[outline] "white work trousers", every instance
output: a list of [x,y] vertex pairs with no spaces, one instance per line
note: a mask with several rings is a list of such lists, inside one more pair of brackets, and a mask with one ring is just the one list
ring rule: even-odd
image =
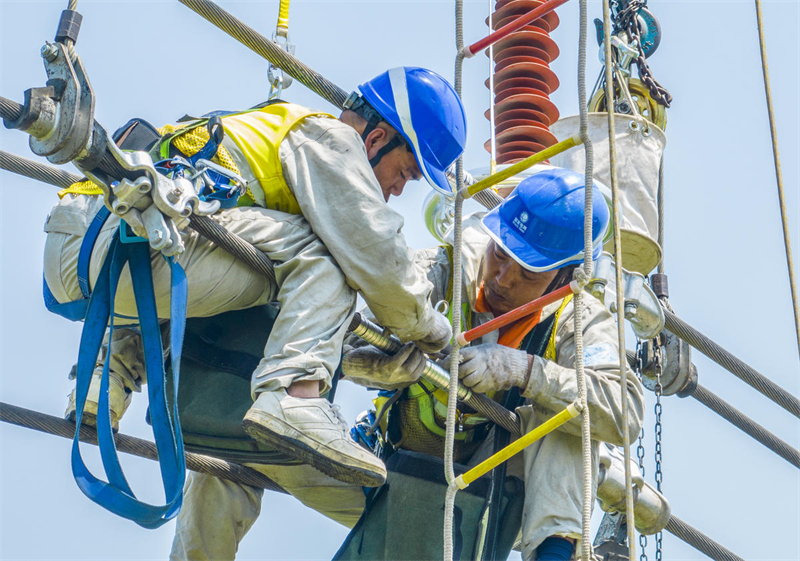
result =
[[[508,473],[525,481],[525,497],[522,524],[522,558],[535,561],[535,550],[546,537],[555,535],[572,538],[580,542],[581,532],[580,510],[567,505],[582,504],[582,452],[580,439],[557,430],[527,448],[522,455],[509,460]],[[260,513],[263,490],[191,471],[186,482],[183,507],[177,518],[176,532],[169,561],[229,561],[235,559],[239,544]],[[249,466],[265,474],[293,495],[305,505],[350,528],[355,525],[364,507],[364,494],[361,487],[339,482],[307,466],[266,466],[253,464]],[[535,422],[532,407],[526,406],[518,410],[525,430],[531,430],[547,417]],[[493,438],[491,433],[469,464],[475,465],[490,455]],[[269,543],[280,536],[261,536]],[[593,487],[596,491],[596,468],[593,472]],[[440,505],[432,508],[432,512],[441,513]],[[595,457],[598,442],[592,442]]]
[[[188,277],[188,317],[204,317],[265,304],[277,299],[281,304],[281,309],[265,348],[264,355],[252,377],[252,392],[269,391],[288,386],[296,380],[320,380],[327,388],[340,358],[342,342],[355,308],[356,294],[347,284],[342,271],[303,217],[257,207],[225,209],[212,218],[269,256],[275,264],[276,285],[224,250],[187,228],[182,235],[186,250],[178,258]],[[81,298],[77,277],[76,263],[86,228],[103,203],[101,197],[67,196],[52,211],[45,228],[48,235],[45,247],[44,271],[46,283],[60,304]],[[151,260],[159,318],[169,318],[170,268],[159,252],[152,252]],[[89,274],[92,287],[97,278],[114,232],[119,224],[119,218],[112,215],[101,231],[93,250]],[[128,341],[124,348],[111,350],[115,360],[130,367],[114,370],[125,379],[127,387],[138,387],[142,380],[127,380],[136,369],[132,365],[143,364],[140,344],[134,346]],[[130,275],[125,271],[121,277],[115,303],[115,312],[119,315],[137,317]]]

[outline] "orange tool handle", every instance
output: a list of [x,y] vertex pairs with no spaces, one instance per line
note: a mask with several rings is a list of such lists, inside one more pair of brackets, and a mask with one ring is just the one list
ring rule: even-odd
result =
[[460,346],[464,346],[473,341],[491,332],[513,323],[519,319],[530,315],[550,304],[560,300],[571,294],[580,292],[577,281],[573,280],[567,285],[528,303],[521,306],[488,322],[463,333],[458,334],[456,339]]

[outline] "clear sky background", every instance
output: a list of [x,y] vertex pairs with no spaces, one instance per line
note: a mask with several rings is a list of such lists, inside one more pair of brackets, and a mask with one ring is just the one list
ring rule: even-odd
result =
[[[680,316],[796,396],[800,378],[761,75],[754,7],[751,1],[652,1],[649,6],[663,25],[663,42],[650,62],[657,79],[675,95],[667,126],[665,254],[673,307]],[[177,2],[81,2],[77,6],[85,18],[77,46],[96,92],[96,119],[110,131],[137,115],[159,126],[188,113],[247,108],[267,98],[266,62]],[[800,560],[800,472],[692,399],[664,398],[663,456],[664,490],[675,514],[748,560]],[[166,559],[175,523],[151,532],[104,511],[81,494],[71,477],[67,440],[3,424],[0,428],[0,559]],[[56,199],[55,188],[0,171],[0,214],[2,222],[2,311],[0,393],[2,401],[56,415],[62,414],[72,383],[65,377],[74,361],[81,327],[46,312],[41,297],[42,223]],[[348,91],[389,67],[406,64],[430,67],[452,80],[454,51],[452,1],[377,1],[352,2],[294,0],[289,24],[298,57]],[[800,10],[796,1],[764,1],[769,58],[795,260],[800,259],[798,180]],[[239,559],[330,559],[347,531],[288,497],[267,493],[261,517],[241,546]],[[45,84],[39,47],[52,38],[65,1],[0,1],[0,95],[22,102],[23,90]],[[703,356],[693,352],[700,382],[795,447],[800,447],[800,422]],[[469,144],[465,154],[466,169],[489,165],[483,143],[488,137],[487,59],[482,54],[464,63],[464,102],[468,112]],[[553,34],[562,54],[552,65],[562,85],[552,97],[564,117],[577,113],[578,4],[575,0],[558,9],[562,24]],[[429,188],[413,183],[393,206],[405,215],[408,245],[419,248],[435,244],[420,219],[420,204]],[[274,28],[279,2],[223,2],[222,6],[269,37]],[[161,501],[158,469],[153,462],[123,456],[129,479],[141,498]],[[465,38],[469,42],[486,34],[487,1],[465,1]],[[123,432],[150,438],[149,427],[143,423],[146,399],[138,393],[122,424]],[[339,399],[349,419],[371,405],[366,391],[344,384]],[[664,559],[704,559],[702,555],[665,532]],[[32,158],[24,134],[0,128],[0,148]],[[283,97],[304,105],[333,111],[332,107],[297,83]],[[647,479],[653,478],[653,394],[648,393],[646,427]],[[590,88],[600,69],[591,23],[587,80]],[[590,3],[590,18],[601,17],[601,3]]]

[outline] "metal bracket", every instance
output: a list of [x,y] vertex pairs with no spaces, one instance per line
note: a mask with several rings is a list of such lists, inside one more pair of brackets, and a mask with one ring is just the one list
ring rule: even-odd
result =
[[[663,310],[657,297],[646,283],[643,275],[635,272],[631,273],[622,269],[624,297],[625,301],[624,316],[630,323],[635,334],[642,339],[650,339],[658,335],[664,327],[665,318]],[[611,255],[604,252],[595,263],[592,279],[586,286],[586,290],[610,309],[612,313],[616,313],[616,284],[615,263]]]
[[13,122],[5,122],[6,127],[18,129],[31,134],[30,147],[35,154],[46,157],[53,164],[63,164],[97,151],[91,144],[106,143],[103,135],[94,134],[94,97],[92,88],[79,56],[72,62],[65,46],[59,43],[46,43],[41,52],[48,79],[46,87],[25,90],[25,102],[21,117]]
[[648,389],[654,392],[657,381],[655,369],[654,346],[656,342],[663,348],[660,380],[662,395],[671,395],[693,391],[697,383],[697,371],[691,360],[691,346],[664,328],[658,338],[642,342],[641,358],[642,362],[642,383]]

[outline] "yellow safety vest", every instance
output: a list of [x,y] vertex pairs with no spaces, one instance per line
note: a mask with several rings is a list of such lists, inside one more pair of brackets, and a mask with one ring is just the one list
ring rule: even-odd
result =
[[[332,115],[322,112],[313,111],[299,105],[288,103],[274,103],[267,106],[221,117],[225,133],[236,145],[242,157],[247,163],[252,175],[257,181],[257,185],[249,185],[246,195],[240,197],[239,206],[262,205],[268,208],[294,214],[301,214],[301,210],[283,175],[279,152],[280,144],[291,129],[307,117],[314,116],[336,119]],[[164,137],[158,150],[163,158],[169,157],[170,146],[174,146],[188,157],[195,155],[209,140],[209,133],[204,126],[206,119],[183,125],[167,125],[158,130]],[[73,185],[59,193],[60,198],[68,193],[75,194],[99,195],[103,192],[91,182],[87,181]],[[213,159],[217,163],[241,176],[240,170],[226,148],[221,145]]]
[[263,194],[263,198],[251,192],[250,196],[257,205],[263,199],[265,207],[293,214],[301,214],[300,208],[284,177],[279,152],[280,144],[291,129],[308,117],[313,116],[335,118],[330,114],[312,111],[299,105],[287,103],[275,103],[257,110],[226,116],[221,118],[225,134],[236,144],[247,163]]

